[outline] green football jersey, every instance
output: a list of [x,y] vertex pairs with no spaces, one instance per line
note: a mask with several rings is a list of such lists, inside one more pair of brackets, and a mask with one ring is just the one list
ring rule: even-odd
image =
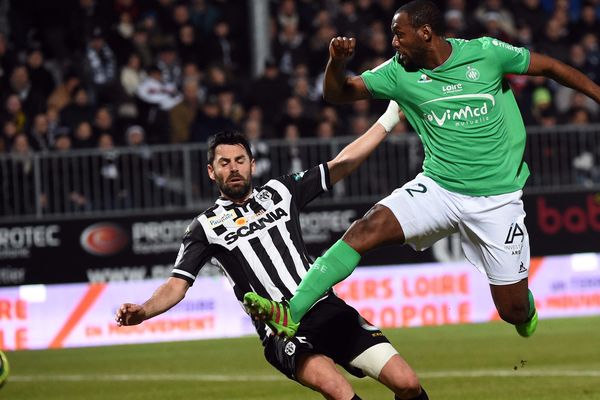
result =
[[513,73],[520,74],[526,72],[529,66],[530,53],[527,49],[513,46],[489,36],[473,40],[447,39],[452,46],[451,55],[443,64],[432,70],[424,69],[408,73],[398,60],[398,54],[377,67],[362,74],[362,78],[374,98],[395,100],[419,135],[424,147],[423,173],[448,190],[473,196],[495,195],[516,191],[522,188],[529,175],[529,168],[523,160],[526,136],[524,124],[514,96],[504,76]]

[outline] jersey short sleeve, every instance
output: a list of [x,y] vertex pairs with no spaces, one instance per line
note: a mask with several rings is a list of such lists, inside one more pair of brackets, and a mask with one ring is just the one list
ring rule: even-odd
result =
[[397,84],[398,74],[397,70],[398,66],[397,55],[374,68],[366,71],[360,75],[373,98],[378,99],[395,99],[397,92]]
[[192,285],[198,273],[204,264],[209,261],[213,254],[213,249],[210,245],[202,227],[198,220],[194,219],[187,229],[182,240],[182,243],[173,268],[171,272],[171,276],[184,279]]
[[504,74],[522,74],[526,73],[529,67],[530,59],[530,53],[528,49],[521,47],[517,47],[497,39],[488,37],[482,38],[484,48],[492,52],[494,59],[498,62]]
[[283,176],[277,179],[285,185],[291,192],[293,201],[300,210],[307,204],[322,193],[327,191],[331,188],[331,184],[327,164],[323,163],[305,171]]

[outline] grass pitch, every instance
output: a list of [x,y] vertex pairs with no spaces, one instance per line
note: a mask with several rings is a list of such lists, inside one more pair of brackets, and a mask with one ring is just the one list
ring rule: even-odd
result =
[[[282,376],[265,361],[257,337],[235,339],[56,350],[7,352],[12,367],[8,383],[0,391],[0,399],[15,400],[105,400],[252,399],[269,400],[320,399],[319,395]],[[542,320],[535,335],[529,339],[520,338],[510,325],[500,323],[387,330],[386,334],[400,352],[416,370],[431,399],[455,400],[474,399],[499,400],[514,399],[525,400],[600,399],[600,317],[554,320]],[[360,379],[350,378],[357,392],[363,399],[394,399],[388,390],[368,378]]]

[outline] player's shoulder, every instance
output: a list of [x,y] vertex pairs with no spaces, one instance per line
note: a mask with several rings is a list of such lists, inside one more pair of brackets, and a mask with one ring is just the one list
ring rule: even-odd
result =
[[511,50],[517,52],[525,51],[522,47],[515,46],[511,44],[496,38],[488,36],[483,36],[478,38],[468,40],[464,39],[451,39],[459,45],[466,47],[471,48],[477,51],[484,50],[494,51],[496,49]]

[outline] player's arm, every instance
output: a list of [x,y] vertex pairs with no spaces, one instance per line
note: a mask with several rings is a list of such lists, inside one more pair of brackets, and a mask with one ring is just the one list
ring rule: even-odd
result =
[[567,65],[557,59],[537,53],[531,52],[530,57],[530,63],[526,75],[544,76],[554,80],[563,85],[581,92],[593,99],[600,104],[600,87],[580,71]]
[[347,61],[354,53],[356,42],[356,38],[336,37],[331,40],[329,47],[329,60],[326,67],[323,83],[323,96],[326,101],[336,104],[345,103],[363,99],[370,99],[371,95],[366,86],[363,80],[360,76],[351,77],[346,75],[346,65]]
[[184,297],[190,285],[186,280],[175,277],[170,277],[165,283],[158,287],[150,299],[149,299],[141,305],[137,304],[127,303],[122,304],[117,311],[115,318],[118,326],[122,326],[137,325],[144,321],[162,313],[168,310],[180,302]]
[[375,149],[385,138],[388,132],[390,132],[399,120],[399,107],[395,101],[390,101],[387,109],[383,115],[363,134],[345,147],[335,158],[327,163],[330,179],[332,185],[344,178],[354,171]]

